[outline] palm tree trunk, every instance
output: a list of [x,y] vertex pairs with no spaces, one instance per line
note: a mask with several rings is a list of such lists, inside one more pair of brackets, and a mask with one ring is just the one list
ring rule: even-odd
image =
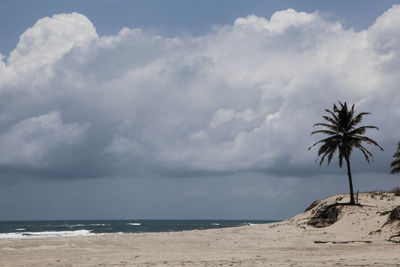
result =
[[351,174],[350,161],[348,156],[345,157],[345,158],[347,165],[348,175],[350,190],[350,203],[348,204],[354,205],[355,203],[353,189],[352,176]]

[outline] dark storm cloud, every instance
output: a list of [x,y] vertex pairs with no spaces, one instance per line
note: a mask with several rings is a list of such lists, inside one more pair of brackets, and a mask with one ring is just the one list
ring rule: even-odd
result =
[[[254,172],[271,175],[301,177],[316,175],[321,170],[315,163],[315,152],[306,148],[316,140],[310,134],[313,123],[320,121],[323,110],[339,100],[355,103],[357,111],[368,111],[374,113],[364,123],[378,125],[382,131],[367,133],[385,147],[385,153],[372,149],[377,159],[370,168],[356,152],[353,157],[355,172],[372,171],[386,172],[394,145],[400,137],[400,127],[392,121],[398,121],[400,116],[399,71],[400,45],[400,6],[395,6],[380,17],[369,29],[360,32],[343,28],[340,23],[330,22],[318,13],[307,13],[290,10],[276,12],[269,20],[255,16],[237,19],[233,25],[220,26],[205,36],[165,38],[139,29],[122,29],[117,35],[99,37],[93,25],[85,16],[75,13],[58,15],[40,20],[22,35],[17,46],[8,57],[0,62],[0,173],[2,178],[19,177],[38,177],[56,179],[163,176],[168,177],[194,177],[229,176]],[[323,171],[336,175],[343,172],[334,164]]]

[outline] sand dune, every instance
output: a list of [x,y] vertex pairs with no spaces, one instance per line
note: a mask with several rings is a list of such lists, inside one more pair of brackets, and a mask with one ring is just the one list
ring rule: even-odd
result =
[[[0,266],[400,266],[400,244],[387,241],[391,237],[400,231],[399,220],[389,220],[390,212],[400,205],[400,198],[392,193],[362,193],[359,197],[360,206],[329,206],[334,203],[348,201],[348,195],[338,195],[316,202],[312,208],[305,212],[287,220],[278,223],[231,228],[162,233],[124,234],[113,234],[89,236],[14,240],[0,240]],[[325,218],[320,217],[316,219],[327,206],[330,211]],[[328,226],[319,228],[315,227],[331,223],[336,215],[337,221]],[[393,241],[400,240],[392,237]]]

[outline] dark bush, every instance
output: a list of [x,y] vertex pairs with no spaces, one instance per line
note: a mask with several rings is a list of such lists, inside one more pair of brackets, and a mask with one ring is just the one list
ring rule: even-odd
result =
[[397,207],[393,209],[390,213],[388,220],[388,222],[400,221],[400,206],[397,206]]
[[317,211],[315,215],[308,221],[308,225],[310,225],[317,228],[322,228],[331,225],[337,221],[339,213],[341,209],[341,205],[335,204],[332,205],[320,207]]

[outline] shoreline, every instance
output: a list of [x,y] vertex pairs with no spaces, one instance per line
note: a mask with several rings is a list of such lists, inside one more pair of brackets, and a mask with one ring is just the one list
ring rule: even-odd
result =
[[386,240],[397,228],[396,224],[385,224],[389,215],[385,212],[390,208],[400,204],[400,197],[384,196],[372,197],[364,192],[361,200],[366,204],[362,207],[347,206],[342,208],[338,221],[327,227],[317,228],[307,224],[318,209],[340,197],[344,200],[345,195],[330,197],[308,211],[281,222],[238,227],[174,232],[117,234],[51,238],[0,240],[0,266],[97,266],[225,266],[335,266],[346,265],[369,266],[400,266],[400,244],[392,243]]
[[100,234],[123,233],[150,233],[173,232],[210,229],[217,229],[241,226],[280,222],[277,220],[222,220],[217,219],[211,220],[208,219],[198,220],[189,219],[185,220],[143,220],[125,219],[123,220],[65,220],[21,221],[0,222],[0,240],[5,239],[15,239],[42,238],[66,236],[83,236]]

